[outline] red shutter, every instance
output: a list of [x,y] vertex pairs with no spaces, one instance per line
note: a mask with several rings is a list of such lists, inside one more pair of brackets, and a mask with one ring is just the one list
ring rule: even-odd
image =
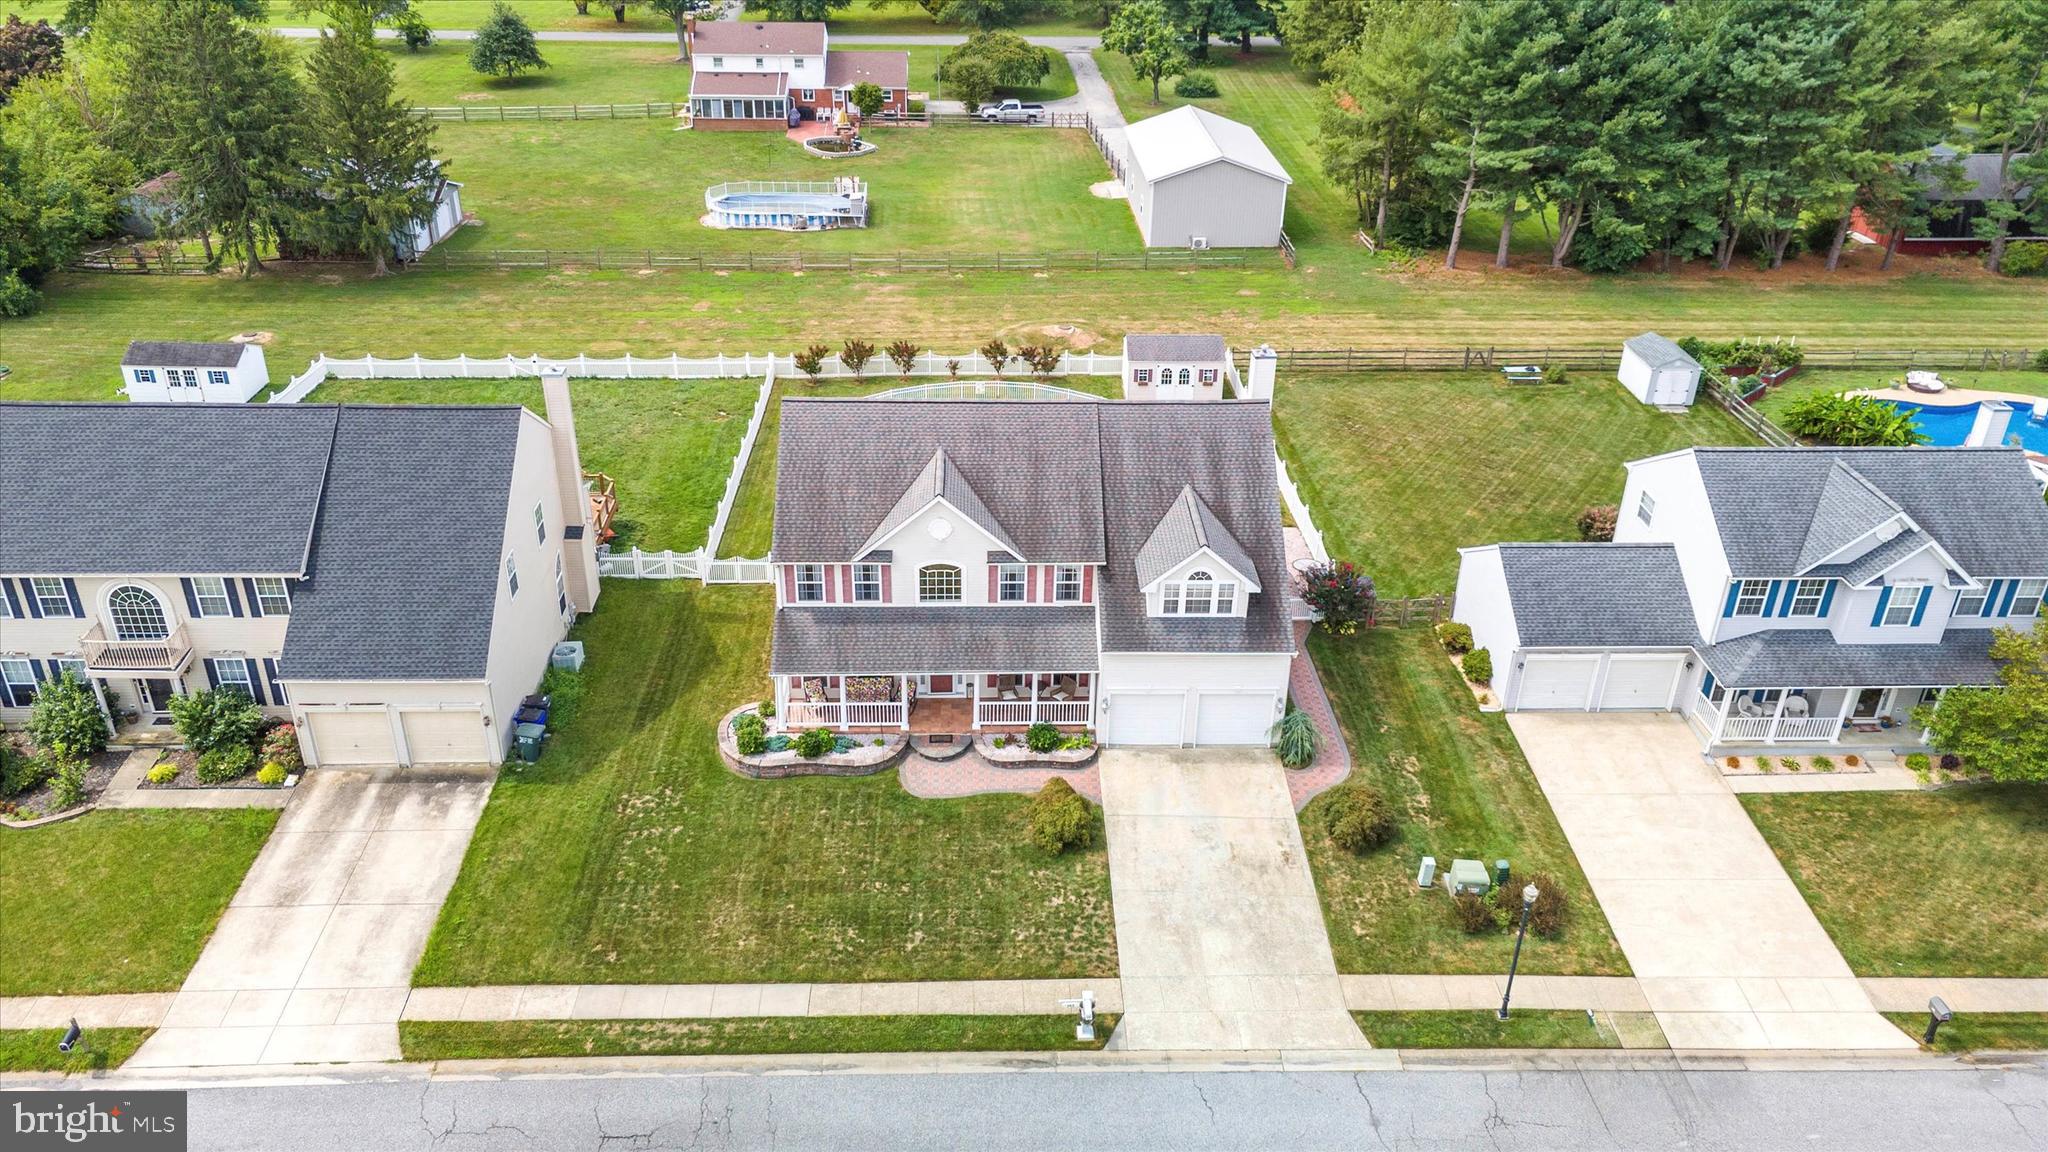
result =
[[999,567],[991,563],[988,567],[988,602],[997,603],[999,599],[998,585],[999,575]]
[[784,578],[784,603],[796,603],[796,588],[794,567],[790,565],[783,565],[782,569]]
[[892,568],[889,564],[880,566],[881,596],[882,602],[887,603],[892,602],[893,598],[892,591]]
[[853,583],[853,570],[851,565],[844,565],[839,568],[842,585],[842,600],[849,603],[854,602]]
[[1045,566],[1041,569],[1043,584],[1043,599],[1047,602],[1052,602],[1055,598],[1055,566]]
[[836,588],[838,582],[835,577],[836,569],[831,566],[823,566],[820,573],[825,603],[837,603]]
[[1026,603],[1035,603],[1039,601],[1039,587],[1038,576],[1039,568],[1035,566],[1027,566],[1025,574],[1026,596]]
[[1081,599],[1082,603],[1092,603],[1093,579],[1093,565],[1085,565],[1082,571]]

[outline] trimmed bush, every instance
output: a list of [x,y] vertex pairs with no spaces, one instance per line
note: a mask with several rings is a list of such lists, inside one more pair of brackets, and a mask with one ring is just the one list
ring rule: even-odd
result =
[[1027,730],[1024,739],[1027,746],[1033,752],[1048,753],[1057,749],[1060,742],[1060,733],[1052,723],[1040,722],[1032,724]]
[[1064,778],[1055,776],[1047,781],[1032,798],[1027,819],[1027,837],[1033,846],[1050,855],[1060,854],[1070,847],[1089,847],[1093,841],[1093,813],[1090,805]]
[[1849,755],[1844,757],[1844,764],[1849,767],[1853,768],[1859,766],[1861,762],[1860,758],[1855,755]]
[[1393,810],[1379,791],[1363,784],[1344,784],[1332,789],[1324,798],[1322,814],[1325,828],[1332,841],[1342,848],[1358,855],[1382,846],[1393,837],[1397,824]]
[[2000,274],[2015,277],[2039,275],[2048,265],[2048,240],[2022,243],[2009,243],[2000,264]]
[[64,758],[83,758],[104,749],[108,741],[106,719],[91,686],[67,670],[57,681],[43,685],[33,703],[26,729],[36,746]]
[[1772,773],[1774,770],[1773,762],[1769,756],[1760,755],[1755,758],[1755,763],[1758,770],[1763,773],[1768,774]]
[[0,799],[9,798],[35,790],[50,778],[56,767],[47,756],[28,754],[0,738]]
[[1810,763],[1815,770],[1826,773],[1835,771],[1836,766],[1833,760],[1828,756],[1811,756]]
[[761,701],[756,707],[758,714],[765,718],[773,718],[776,714],[776,705],[772,696]]
[[202,755],[236,745],[252,751],[254,743],[263,723],[261,711],[247,694],[238,688],[215,688],[193,695],[172,697],[169,706],[177,731],[190,749]]
[[82,758],[65,758],[57,761],[55,769],[50,778],[52,794],[51,806],[53,811],[63,811],[81,806],[86,800],[85,784],[88,762]]
[[1471,628],[1466,624],[1453,621],[1438,625],[1436,629],[1437,638],[1446,651],[1455,655],[1461,655],[1472,650],[1474,640]]
[[281,722],[273,725],[265,732],[261,746],[261,760],[266,763],[280,764],[288,774],[301,771],[304,766],[295,726],[288,722]]
[[2048,371],[2048,346],[2037,351],[2033,359],[2033,367],[2038,370],[2044,371]]
[[1951,753],[1945,753],[1940,756],[1939,764],[1942,771],[1948,773],[1960,772],[1962,765],[1961,756]]
[[1571,382],[1568,370],[1562,364],[1553,364],[1545,367],[1542,374],[1543,383],[1547,385],[1563,385]]
[[1211,98],[1219,96],[1219,88],[1213,74],[1206,71],[1196,70],[1185,73],[1176,80],[1174,89],[1175,95],[1186,98]]
[[286,779],[288,774],[286,769],[282,764],[274,762],[267,762],[257,771],[256,778],[258,783],[268,787],[277,787],[282,785]]
[[1907,768],[1917,774],[1924,775],[1930,770],[1932,763],[1928,755],[1921,753],[1912,753],[1905,756],[1904,763]]
[[1274,725],[1270,734],[1277,754],[1287,768],[1303,768],[1312,763],[1318,752],[1320,735],[1310,714],[1298,708],[1291,708]]
[[1453,906],[1458,924],[1465,933],[1475,935],[1498,931],[1501,926],[1495,907],[1477,893],[1465,892],[1453,897]]
[[831,731],[821,728],[804,731],[795,740],[794,749],[802,759],[819,759],[833,752],[836,745],[836,737]]
[[767,749],[767,735],[765,722],[759,714],[749,712],[740,714],[733,723],[736,748],[741,756],[755,756],[763,754]]
[[1507,883],[1496,888],[1493,894],[1496,905],[1511,926],[1520,919],[1523,888],[1533,883],[1540,893],[1530,910],[1529,928],[1532,933],[1553,939],[1563,931],[1567,910],[1567,898],[1561,885],[1546,874],[1537,873],[1526,876],[1511,874]]
[[1584,508],[1576,521],[1581,540],[1605,543],[1613,540],[1618,520],[1618,507],[1613,505],[1597,505]]
[[256,768],[255,749],[245,743],[215,749],[201,755],[196,766],[195,774],[200,785],[211,786],[224,784],[244,776]]
[[173,762],[163,761],[153,765],[146,773],[146,778],[149,783],[160,786],[171,784],[177,777],[179,773],[179,766]]
[[1477,648],[1465,654],[1460,661],[1462,671],[1467,679],[1477,684],[1490,684],[1493,673],[1493,664],[1489,650],[1482,648]]

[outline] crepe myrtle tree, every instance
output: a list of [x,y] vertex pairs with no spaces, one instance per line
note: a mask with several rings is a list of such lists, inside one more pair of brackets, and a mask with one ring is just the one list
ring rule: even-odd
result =
[[987,342],[978,350],[990,366],[997,379],[1002,379],[1004,368],[1013,357],[1013,353],[1005,342],[998,338]]
[[899,339],[889,344],[886,349],[887,356],[897,369],[901,379],[908,381],[918,357],[924,349],[914,341]]
[[840,358],[843,365],[852,372],[857,382],[863,379],[865,367],[874,357],[876,349],[872,343],[864,340],[850,338],[844,342],[840,351]]
[[1348,561],[1326,561],[1307,565],[1296,576],[1297,590],[1305,602],[1318,613],[1322,627],[1341,636],[1354,633],[1360,623],[1369,623],[1376,604],[1374,582]]
[[822,344],[813,344],[794,354],[793,359],[794,366],[808,377],[809,383],[814,387],[818,384],[823,368],[825,358],[831,354],[830,348]]

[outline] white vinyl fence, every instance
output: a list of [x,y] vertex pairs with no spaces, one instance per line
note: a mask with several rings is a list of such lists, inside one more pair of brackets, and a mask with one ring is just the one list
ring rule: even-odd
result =
[[[705,552],[715,557],[735,502],[768,408],[775,381],[775,372],[772,366],[764,374],[750,418],[731,466],[727,482],[709,531]],[[707,574],[705,582],[713,582]]]
[[1323,536],[1313,521],[1306,503],[1289,474],[1285,460],[1276,455],[1275,460],[1279,490],[1290,515],[1313,556],[1320,562],[1327,563],[1330,558]]

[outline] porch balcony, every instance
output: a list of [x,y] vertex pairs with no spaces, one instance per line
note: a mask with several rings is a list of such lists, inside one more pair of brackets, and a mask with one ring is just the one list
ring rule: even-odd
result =
[[86,673],[90,676],[142,673],[180,673],[190,663],[192,646],[184,625],[179,624],[161,638],[146,640],[110,640],[102,623],[94,623],[81,638],[80,644]]
[[1836,745],[1856,747],[1918,747],[1925,744],[1925,734],[1911,723],[1911,711],[1939,688],[1885,686],[1845,688],[1795,687],[1733,690],[1717,687],[1709,694],[1695,696],[1689,717],[1710,745]]
[[[1083,729],[1093,725],[1093,678],[1091,673],[904,673],[861,675],[777,676],[777,713],[784,731],[820,727],[842,730],[890,728],[921,733],[955,734],[988,729],[1024,728],[1038,722]],[[943,694],[935,694],[934,685],[943,685]]]

